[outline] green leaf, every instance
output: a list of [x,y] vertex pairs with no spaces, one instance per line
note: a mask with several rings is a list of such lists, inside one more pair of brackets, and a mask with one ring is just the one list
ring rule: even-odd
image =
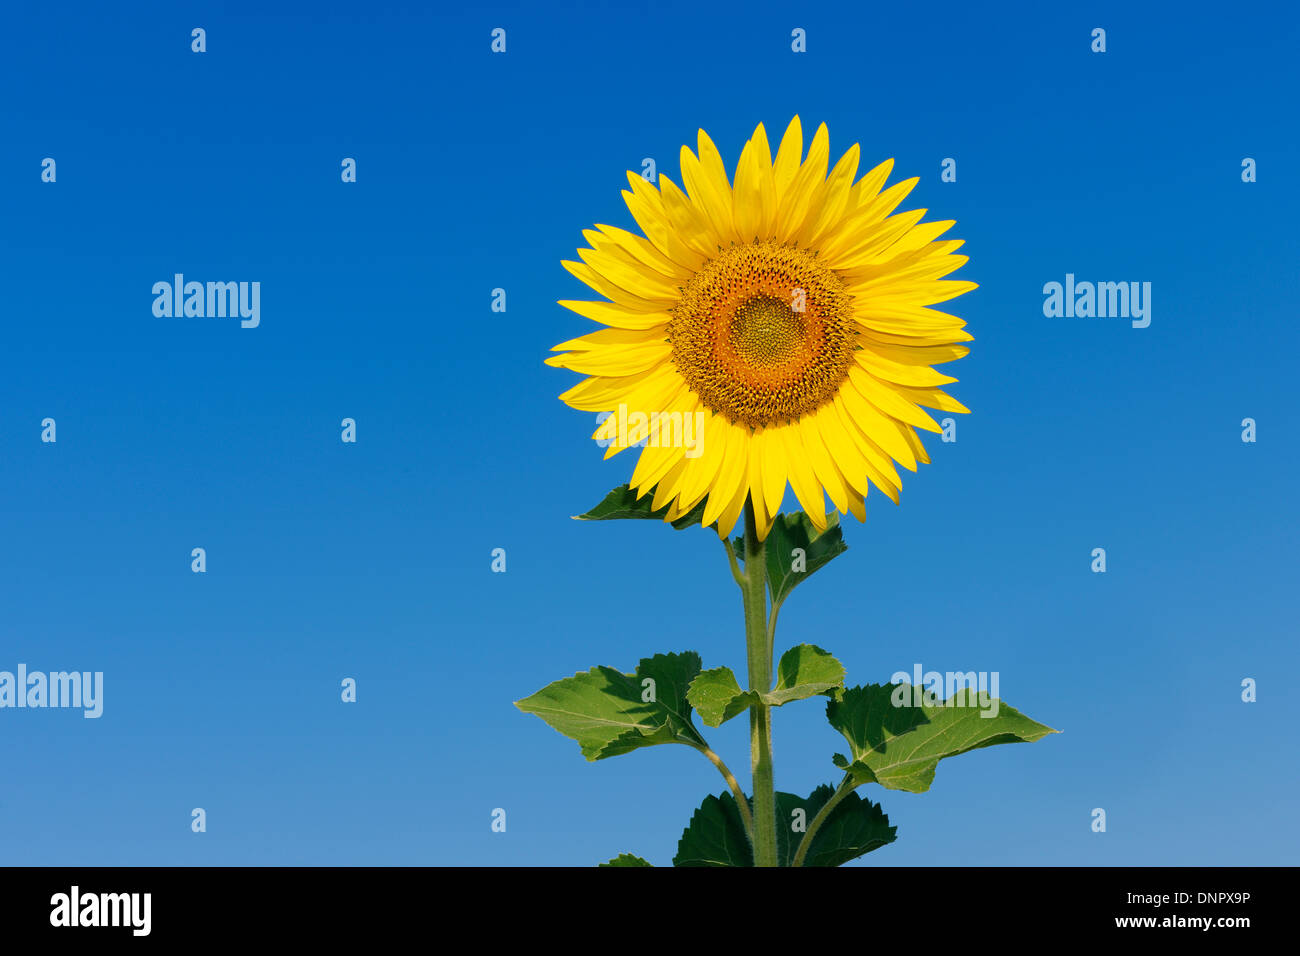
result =
[[745,711],[761,698],[773,707],[831,691],[843,685],[844,668],[832,655],[813,645],[803,644],[791,648],[782,655],[777,667],[777,683],[772,691],[763,695],[742,689],[730,668],[721,667],[703,671],[692,681],[687,698],[707,726],[716,727]]
[[535,714],[560,733],[577,741],[588,760],[598,760],[655,744],[676,743],[698,745],[704,742],[691,721],[691,706],[686,697],[688,687],[701,668],[700,656],[693,651],[680,654],[662,654],[642,660],[633,674],[624,674],[611,667],[598,667],[552,683],[514,705],[525,712]]
[[[652,510],[653,496],[652,491],[639,498],[629,485],[625,484],[612,489],[602,501],[586,513],[574,517],[578,520],[650,519],[663,521],[669,506],[656,510]],[[691,511],[670,523],[676,529],[680,530],[701,524],[706,504],[702,499]]]
[[687,698],[707,726],[716,727],[749,708],[758,698],[757,694],[742,689],[730,668],[720,667],[701,672],[690,685]]
[[[768,583],[773,609],[781,604],[796,586],[835,557],[847,550],[838,521],[838,515],[833,512],[827,515],[827,530],[819,533],[803,511],[777,516],[766,539],[765,546]],[[802,552],[802,556],[796,555],[796,549]]]
[[[837,754],[836,765],[849,772],[856,784],[875,782],[888,789],[923,792],[930,788],[939,760],[984,747],[1005,743],[1032,742],[1057,731],[1026,717],[1005,703],[968,689],[959,689],[949,701],[916,704],[916,689],[905,683],[894,685],[868,685],[846,689],[827,705],[827,720],[850,742],[851,758]],[[997,705],[994,716],[983,716]]]
[[673,863],[674,867],[735,866],[753,866],[753,854],[736,801],[730,792],[725,792],[719,797],[709,795],[695,812],[689,824],[681,836]]
[[[709,795],[696,811],[681,837],[673,864],[678,867],[699,866],[749,867],[754,865],[753,854],[736,801],[729,791],[717,796]],[[822,824],[804,861],[805,866],[830,867],[839,865],[896,840],[896,830],[878,805],[851,792],[836,807]],[[831,787],[822,785],[808,797],[777,791],[776,796],[778,866],[790,866],[809,825],[834,792]],[[797,819],[805,829],[794,830]]]
[[764,696],[768,703],[774,706],[828,692],[842,685],[845,674],[844,666],[829,653],[814,645],[802,644],[791,648],[783,654],[777,666],[777,682],[773,690]]
[[623,853],[616,857],[605,863],[598,864],[598,868],[609,867],[652,867],[652,864],[640,857],[627,853]]
[[[895,841],[897,828],[892,826],[880,806],[851,792],[838,803],[817,831],[803,863],[804,867],[835,867]],[[777,792],[776,799],[778,822],[778,857],[780,866],[790,866],[804,838],[804,830],[794,830],[796,820],[806,829],[834,793],[834,788],[822,784],[808,798]],[[804,811],[799,817],[794,814],[797,810]]]

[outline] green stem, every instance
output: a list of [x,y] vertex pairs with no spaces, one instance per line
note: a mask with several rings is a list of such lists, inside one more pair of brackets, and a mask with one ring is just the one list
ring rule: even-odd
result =
[[781,606],[779,603],[772,606],[768,617],[767,627],[768,635],[768,649],[769,659],[775,659],[774,648],[774,641],[776,628],[777,618]]
[[730,568],[734,579],[743,592],[746,584],[744,576],[740,570],[735,552],[731,540],[723,538],[724,547],[728,556]]
[[[744,573],[743,596],[748,667],[749,689],[765,695],[770,692],[772,663],[771,638],[768,630],[764,542],[759,541],[752,503],[747,501],[745,506]],[[776,817],[771,734],[771,707],[761,700],[750,708],[754,831],[753,846],[756,866],[777,867]]]
[[739,783],[728,767],[716,753],[706,745],[699,745],[698,749],[715,765],[728,784],[736,801],[746,833],[752,845],[754,838],[754,829],[753,820],[749,804]]
[[847,773],[834,793],[810,823],[792,862],[792,866],[799,867],[803,865],[817,831],[835,808],[854,788],[850,776]]

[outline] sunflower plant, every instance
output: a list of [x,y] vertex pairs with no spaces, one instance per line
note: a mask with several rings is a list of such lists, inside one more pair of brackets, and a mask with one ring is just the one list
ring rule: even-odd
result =
[[[681,147],[681,187],[661,174],[657,187],[631,171],[623,197],[642,235],[604,224],[582,233],[588,245],[563,266],[603,299],[558,303],[603,327],[555,346],[547,363],[588,376],[559,397],[574,409],[607,413],[594,435],[610,456],[632,447],[642,448],[628,484],[616,488],[580,519],[656,519],[681,530],[699,524],[718,534],[743,603],[747,671],[744,684],[728,667],[705,668],[697,652],[657,654],[643,659],[631,673],[603,665],[550,684],[515,704],[574,740],[592,761],[659,744],[683,744],[698,752],[719,770],[727,789],[705,798],[683,831],[673,863],[678,866],[837,866],[894,841],[897,833],[880,806],[858,792],[866,784],[918,793],[929,788],[940,760],[993,744],[1035,741],[1054,731],[971,687],[946,699],[907,684],[846,686],[844,668],[829,652],[807,643],[775,656],[776,621],[793,588],[846,550],[839,515],[865,520],[865,500],[872,486],[898,504],[903,469],[930,462],[916,431],[943,431],[926,409],[962,414],[968,409],[941,389],[957,380],[934,368],[967,355],[965,321],[932,307],[976,288],[976,283],[943,278],[966,263],[961,240],[943,238],[953,221],[922,222],[926,209],[894,213],[919,179],[884,187],[894,164],[889,159],[857,178],[861,148],[855,144],[831,168],[828,130],[821,124],[804,155],[801,122],[794,117],[773,156],[762,124],[745,144],[731,178],[716,146],[701,129],[696,151]],[[842,776],[804,796],[775,790],[770,726],[777,708],[814,697],[826,698],[826,717],[847,743],[831,760]],[[750,793],[701,732],[745,714],[750,722]],[[651,865],[625,852],[602,866]],[[783,514],[787,487],[800,507]],[[680,440],[698,422],[697,442]]]

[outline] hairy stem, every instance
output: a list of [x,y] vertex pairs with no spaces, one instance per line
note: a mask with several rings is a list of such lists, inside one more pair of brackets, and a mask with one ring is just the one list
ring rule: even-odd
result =
[[743,591],[746,585],[746,581],[739,567],[735,551],[731,542],[729,539],[723,538],[724,547],[728,557],[731,570],[734,579]]
[[746,832],[752,844],[754,839],[754,824],[748,801],[739,783],[734,775],[722,760],[712,749],[705,745],[701,745],[697,748],[712,762],[722,775],[730,788],[738,806]]
[[792,866],[799,867],[803,866],[813,840],[818,830],[837,805],[854,789],[850,775],[846,774],[834,793],[810,823],[792,862]]
[[[765,695],[771,691],[772,651],[767,616],[765,543],[759,541],[752,503],[747,500],[745,508],[744,569],[743,601],[744,605],[749,689]],[[753,844],[756,866],[777,866],[776,819],[771,730],[771,707],[761,700],[750,708],[751,740],[751,762],[753,782]]]

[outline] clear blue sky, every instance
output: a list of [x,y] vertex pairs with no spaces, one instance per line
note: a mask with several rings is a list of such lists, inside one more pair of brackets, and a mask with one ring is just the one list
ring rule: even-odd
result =
[[[560,266],[593,222],[632,226],[618,191],[646,156],[677,181],[677,149],[706,127],[731,165],[755,124],[828,123],[835,154],[860,141],[866,167],[894,156],[895,178],[922,177],[908,204],[957,221],[978,290],[957,302],[976,339],[951,391],[970,408],[952,445],[926,438],[935,463],[905,478],[901,508],[873,494],[865,526],[847,522],[849,550],[786,604],[778,645],[812,641],[836,653],[855,682],[886,681],[897,669],[998,670],[1002,698],[1063,734],[948,760],[924,796],[870,789],[899,827],[899,842],[866,858],[873,865],[1296,863],[1296,452],[1297,150],[1294,8],[1260,4],[1201,14],[1196,7],[868,5],[670,3],[444,11],[435,4],[81,4],[9,6],[0,33],[0,244],[4,289],[0,392],[0,669],[104,671],[104,712],[0,710],[0,861],[17,864],[590,864],[627,850],[666,864],[692,811],[722,780],[687,748],[661,747],[589,765],[574,744],[511,705],[547,682],[599,663],[628,669],[653,652],[698,649],[708,666],[744,667],[739,602],[716,539],[651,523],[570,521],[630,475],[630,460],[604,461],[589,439],[595,420],[555,400],[575,376],[541,364],[548,348],[587,329],[554,302],[585,291]],[[829,756],[843,745],[811,701],[780,710],[775,732],[778,789],[803,792],[837,777]],[[192,279],[261,281],[261,321],[153,317],[151,285],[178,272]],[[1042,286],[1065,278],[1152,282],[1152,322],[1044,317]],[[743,766],[747,731],[738,720],[709,736],[734,766]],[[507,29],[507,54],[489,52],[491,28]],[[342,678],[358,680],[358,703],[339,701]],[[207,29],[207,53],[190,52],[191,28]],[[1107,548],[1108,573],[1090,573],[1094,547]],[[358,160],[358,182],[340,182],[342,158]],[[57,444],[39,441],[43,418],[57,419]],[[1258,680],[1258,703],[1240,702],[1244,677]],[[1107,809],[1108,832],[1090,832],[1092,808]],[[807,30],[807,54],[790,52],[792,28]],[[357,420],[357,444],[340,442],[342,418]],[[207,810],[208,833],[190,832],[193,807]],[[1092,28],[1107,29],[1107,53],[1090,52]],[[1240,441],[1242,418],[1258,420],[1258,442]],[[508,573],[490,573],[495,547],[507,548]],[[1242,158],[1258,161],[1258,183],[1241,182]],[[193,547],[206,548],[208,572],[190,572]],[[489,832],[495,807],[507,809],[507,833]],[[943,158],[957,159],[957,182],[939,181]],[[40,182],[42,158],[57,160],[57,182]],[[489,310],[495,287],[507,289],[507,312]]]

